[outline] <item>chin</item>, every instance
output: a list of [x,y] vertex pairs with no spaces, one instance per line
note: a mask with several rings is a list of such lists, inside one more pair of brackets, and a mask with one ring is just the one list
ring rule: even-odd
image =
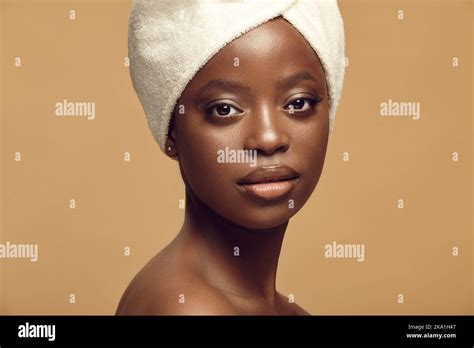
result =
[[238,216],[232,216],[226,218],[233,223],[240,226],[251,229],[269,229],[277,227],[284,224],[288,222],[291,217],[296,214],[296,211],[291,213],[286,205],[284,207],[272,208],[259,208],[254,210],[250,212],[244,211],[240,211]]

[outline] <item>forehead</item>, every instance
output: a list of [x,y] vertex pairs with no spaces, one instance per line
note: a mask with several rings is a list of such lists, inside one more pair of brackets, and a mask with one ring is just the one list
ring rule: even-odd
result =
[[249,85],[268,83],[271,79],[276,81],[279,77],[303,70],[310,72],[321,84],[325,84],[324,71],[316,54],[304,37],[289,23],[282,18],[276,18],[244,34],[227,45],[205,64],[191,81],[186,90],[191,93],[196,91],[211,79],[226,78],[236,79]]

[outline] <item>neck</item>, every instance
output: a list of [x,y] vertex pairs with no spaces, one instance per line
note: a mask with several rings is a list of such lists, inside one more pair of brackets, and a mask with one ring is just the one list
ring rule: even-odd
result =
[[237,225],[219,215],[205,205],[192,193],[186,190],[186,201],[185,220],[180,233],[180,238],[196,256],[198,269],[211,285],[221,290],[241,297],[262,298],[272,304],[276,304],[277,295],[276,288],[276,275],[279,256],[284,235],[288,222],[276,227],[265,229],[252,229]]

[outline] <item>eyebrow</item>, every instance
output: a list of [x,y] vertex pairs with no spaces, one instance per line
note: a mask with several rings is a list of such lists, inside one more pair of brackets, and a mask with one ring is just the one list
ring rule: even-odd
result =
[[201,96],[211,89],[217,89],[234,92],[240,92],[249,95],[253,95],[249,87],[243,85],[239,82],[230,80],[214,79],[205,84],[200,90],[199,95]]
[[276,85],[278,90],[289,88],[296,85],[299,82],[309,80],[309,81],[318,82],[318,80],[306,70],[303,70],[287,77],[285,77],[277,81]]
[[[201,88],[199,92],[199,96],[203,95],[209,90],[213,89],[217,89],[234,92],[238,93],[238,92],[252,96],[254,96],[250,88],[236,81],[219,79],[213,79],[208,82]],[[299,82],[308,80],[310,81],[317,82],[318,80],[306,70],[303,70],[287,77],[279,79],[276,83],[276,88],[280,90],[291,87],[295,85]]]

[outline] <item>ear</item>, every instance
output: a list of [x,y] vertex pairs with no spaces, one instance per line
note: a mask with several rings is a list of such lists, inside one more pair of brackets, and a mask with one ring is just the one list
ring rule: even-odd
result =
[[167,138],[165,142],[165,151],[168,156],[173,159],[178,160],[178,152],[176,138],[176,130],[174,126],[174,114],[172,118],[170,121],[169,129]]

